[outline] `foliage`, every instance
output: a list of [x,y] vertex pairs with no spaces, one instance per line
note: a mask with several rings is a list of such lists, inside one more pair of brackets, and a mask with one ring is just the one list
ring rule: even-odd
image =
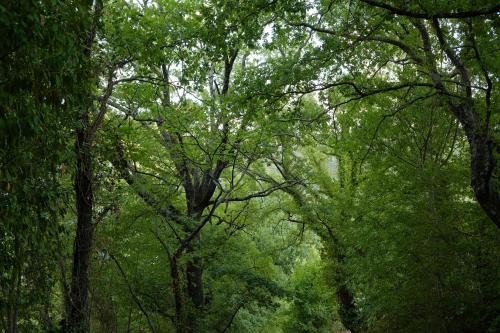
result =
[[465,1],[376,1],[201,0],[89,1],[28,0],[0,3],[0,32],[5,41],[0,53],[0,308],[3,332],[60,332],[74,329],[87,332],[266,332],[498,332],[500,317],[498,198],[498,5],[486,0],[473,5]]
[[3,37],[0,65],[0,130],[2,137],[0,148],[0,236],[1,257],[0,264],[2,292],[0,299],[3,327],[8,332],[18,319],[20,328],[25,331],[46,331],[51,329],[52,323],[51,293],[56,292],[52,287],[57,277],[55,253],[61,229],[57,222],[67,207],[70,190],[62,186],[60,180],[72,163],[72,157],[69,140],[74,124],[75,109],[79,106],[81,94],[86,88],[86,81],[82,74],[84,51],[80,43],[88,22],[84,2],[40,1],[10,1],[0,4],[0,32]]

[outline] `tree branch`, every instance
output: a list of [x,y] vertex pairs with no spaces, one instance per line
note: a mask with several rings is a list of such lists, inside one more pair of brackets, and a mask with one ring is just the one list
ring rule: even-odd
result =
[[[124,156],[123,146],[120,141],[117,141],[116,146],[116,153],[115,158],[113,158],[111,162],[118,171],[123,179],[132,187],[136,187],[136,180],[132,173],[129,163]],[[147,204],[151,207],[159,212],[164,218],[171,219],[176,222],[182,224],[182,220],[179,214],[173,206],[165,207],[160,204],[149,192],[143,189],[136,189],[137,193],[143,200]]]
[[278,184],[259,192],[253,193],[243,197],[227,198],[222,199],[218,201],[214,201],[214,206],[222,203],[231,202],[240,202],[249,200],[255,198],[260,198],[268,196],[274,192],[278,190],[283,190],[287,188],[295,186],[303,182],[299,180],[292,180],[286,181]]
[[139,300],[137,296],[133,290],[129,282],[123,269],[113,254],[107,251],[106,250],[107,253],[110,257],[115,263],[119,270],[126,284],[128,289],[131,296],[134,301],[146,318],[148,325],[150,329],[153,333],[156,333],[156,330],[147,312]]
[[379,1],[371,0],[359,0],[362,2],[373,7],[381,8],[387,10],[396,15],[409,17],[414,18],[430,19],[443,18],[467,18],[487,15],[494,14],[500,11],[500,5],[496,4],[492,6],[480,8],[473,10],[464,11],[448,12],[422,13],[415,12],[402,8],[393,6]]

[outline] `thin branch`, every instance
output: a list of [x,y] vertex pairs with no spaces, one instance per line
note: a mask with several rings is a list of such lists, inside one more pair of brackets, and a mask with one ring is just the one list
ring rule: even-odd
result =
[[[209,222],[215,211],[215,209],[219,206],[216,204],[214,204],[208,214],[196,227],[190,234],[189,236],[182,240],[181,244],[177,249],[174,254],[174,258],[179,258],[183,251],[188,247],[190,243],[199,233],[205,225]],[[216,200],[220,199],[219,198],[222,194],[222,192],[220,192]]]
[[485,78],[487,84],[485,100],[486,106],[485,130],[485,132],[488,132],[489,122],[490,124],[491,110],[491,94],[493,86],[492,81],[487,70],[483,60],[480,54],[475,40],[473,28],[472,24],[472,20],[469,20],[468,24],[469,26],[470,34],[469,38],[471,42],[472,48],[473,48],[475,57],[479,64]]
[[422,64],[424,60],[420,58],[411,47],[399,40],[386,37],[382,36],[367,36],[365,37],[360,37],[360,40],[376,41],[388,44],[390,44],[399,48],[403,51],[412,59],[418,64]]
[[107,103],[113,91],[114,85],[113,80],[115,68],[113,67],[108,70],[107,83],[105,90],[103,95],[99,97],[99,107],[98,112],[95,119],[93,123],[90,127],[88,134],[89,138],[89,142],[92,142],[96,132],[100,125],[102,121],[107,110]]
[[215,205],[222,203],[231,202],[240,202],[249,200],[255,198],[260,198],[265,197],[269,195],[278,190],[283,190],[287,188],[295,186],[302,183],[302,181],[298,180],[294,180],[292,181],[287,181],[258,192],[254,193],[248,195],[243,197],[229,198],[225,198],[218,201],[215,201],[214,204]]
[[390,114],[383,115],[377,126],[373,135],[370,142],[369,146],[367,150],[361,159],[359,168],[361,169],[363,164],[365,161],[373,146],[376,136],[377,136],[382,124],[386,119],[395,115],[401,111],[412,105],[417,102],[431,97],[437,95],[437,93],[431,93],[433,94],[423,95],[425,96],[420,96],[408,102],[401,106]]
[[[132,169],[128,160],[125,159],[124,154],[124,149],[122,143],[119,141],[117,141],[116,146],[116,153],[115,157],[111,161],[114,166],[118,171],[123,179],[132,187],[136,187],[137,183],[136,177],[132,176]],[[137,193],[143,200],[147,204],[160,213],[164,218],[171,219],[177,223],[182,224],[182,220],[179,214],[173,206],[166,207],[162,205],[154,198],[152,194],[147,191],[143,189],[136,189]]]
[[121,274],[134,301],[141,311],[145,316],[147,320],[148,325],[150,329],[153,333],[156,333],[156,330],[147,312],[139,300],[137,296],[133,290],[131,286],[123,269],[118,261],[113,254],[107,251],[106,250],[107,253],[117,266]]
[[465,86],[466,92],[467,97],[471,98],[472,96],[471,84],[468,72],[464,65],[457,55],[449,46],[445,38],[444,33],[437,18],[433,18],[432,23],[437,36],[441,47],[453,64],[457,69],[460,75]]
[[459,130],[459,124],[457,123],[455,127],[454,135],[452,141],[452,145],[451,143],[450,149],[445,159],[442,161],[441,166],[444,166],[449,160],[453,154],[454,150],[455,150],[455,146]]
[[234,311],[233,312],[231,316],[229,321],[221,332],[221,333],[225,333],[231,326],[234,320],[234,319],[239,311],[244,305],[245,304],[243,300],[241,301],[240,301],[238,305]]
[[367,90],[363,91],[355,82],[349,81],[341,81],[323,85],[315,85],[306,89],[300,90],[291,90],[274,96],[278,97],[282,97],[289,94],[306,94],[314,92],[326,90],[334,87],[343,86],[351,86],[355,91],[358,95],[353,100],[375,95],[378,94],[391,91],[394,91],[410,87],[434,87],[433,83],[423,82],[412,82],[402,83],[397,85],[384,87],[376,88],[372,90]]

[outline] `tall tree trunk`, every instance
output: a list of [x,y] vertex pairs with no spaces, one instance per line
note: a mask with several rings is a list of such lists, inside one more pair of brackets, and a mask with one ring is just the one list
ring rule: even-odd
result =
[[[10,300],[9,305],[7,317],[7,333],[18,333],[17,318],[18,311],[17,310],[17,299],[12,302],[12,300]],[[12,294],[17,298],[17,294],[17,293]],[[16,288],[17,290],[17,285]]]
[[[193,333],[198,331],[197,326],[197,322],[199,322],[200,314],[203,310],[204,302],[203,273],[203,267],[202,258],[196,254],[196,250],[200,248],[201,239],[198,233],[191,241],[186,248],[186,255],[190,256],[186,266],[186,288],[189,299],[192,306],[191,311],[188,312],[187,323],[187,333]],[[197,222],[195,226],[201,223],[201,216],[203,209],[202,210],[190,215]],[[187,211],[192,211],[190,206]],[[189,230],[189,232],[193,232],[193,230]]]
[[495,154],[500,155],[500,146],[492,138],[485,134],[473,134],[468,136],[470,148],[471,160],[471,185],[474,191],[476,198],[483,209],[493,222],[500,228],[500,193],[498,188],[499,184],[495,184],[495,178],[493,174],[497,168]]
[[77,223],[76,237],[74,244],[73,266],[70,296],[70,306],[69,317],[67,320],[67,331],[73,333],[81,333],[88,332],[88,300],[89,278],[89,270],[91,255],[91,251],[94,228],[92,223],[93,201],[92,174],[92,160],[90,150],[90,144],[87,130],[89,125],[88,112],[82,116],[82,127],[77,132],[75,147],[75,151],[77,159],[75,179],[74,183],[76,195]]
[[[204,294],[203,283],[202,279],[203,271],[202,260],[200,256],[194,255],[187,263],[186,269],[187,285],[188,296],[196,309],[201,309],[204,305]],[[193,252],[193,248],[189,246],[187,251],[188,255]]]
[[496,156],[500,155],[500,145],[490,133],[487,122],[485,122],[475,109],[473,101],[459,105],[450,105],[451,109],[463,128],[469,144],[471,163],[471,186],[478,202],[489,218],[500,228],[500,183],[494,178],[498,177],[498,168]]
[[336,293],[338,301],[340,306],[338,311],[342,324],[352,333],[358,332],[358,317],[357,310],[355,305],[353,296],[347,286],[345,281],[340,281],[337,278],[337,284],[338,284]]
[[172,290],[174,295],[176,319],[175,321],[176,327],[176,333],[186,333],[187,329],[186,325],[182,292],[180,283],[180,279],[177,258],[176,256],[173,256],[170,263],[170,269],[172,281]]
[[[349,276],[345,270],[346,259],[345,257],[344,248],[340,245],[338,240],[335,236],[332,231],[329,230],[330,241],[332,246],[330,255],[336,260],[335,274],[336,294],[339,305],[338,313],[340,317],[340,320],[344,327],[348,329],[352,333],[356,333],[361,331],[362,322],[360,320],[358,310],[354,299],[354,295],[348,285]],[[347,218],[347,214],[343,211],[341,214]]]
[[[89,283],[89,272],[92,242],[94,233],[94,227],[92,223],[93,207],[93,189],[92,185],[93,177],[91,149],[93,130],[90,120],[90,114],[93,103],[92,91],[88,90],[84,94],[83,110],[81,112],[79,126],[76,130],[75,146],[76,164],[74,184],[76,200],[77,226],[74,244],[72,276],[69,298],[70,303],[65,325],[66,332],[75,333],[85,333],[89,331],[88,297]],[[98,25],[102,12],[102,0],[86,2],[90,12],[92,13],[92,22],[89,30],[84,40],[84,51],[85,65],[89,66],[83,79],[90,80],[94,75],[91,64],[92,48],[96,37]],[[91,12],[90,5],[94,8]]]

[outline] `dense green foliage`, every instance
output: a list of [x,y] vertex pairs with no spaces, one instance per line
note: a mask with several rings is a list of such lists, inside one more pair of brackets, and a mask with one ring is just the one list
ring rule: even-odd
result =
[[3,332],[153,332],[201,333],[248,332],[279,333],[322,332],[499,332],[500,324],[499,102],[499,6],[492,1],[404,1],[199,0],[91,1],[26,0],[0,3],[0,189],[0,319]]
[[2,37],[0,65],[0,131],[2,139],[0,145],[0,236],[0,283],[2,291],[0,302],[3,330],[11,332],[17,324],[21,331],[50,330],[52,325],[52,293],[57,293],[56,282],[60,279],[57,270],[59,232],[64,227],[58,222],[70,203],[71,189],[63,187],[61,177],[72,162],[72,151],[68,144],[72,129],[76,126],[75,117],[88,77],[84,74],[84,50],[79,41],[85,37],[84,32],[88,24],[89,17],[85,16],[86,4],[74,1],[8,1],[0,4],[0,33]]

